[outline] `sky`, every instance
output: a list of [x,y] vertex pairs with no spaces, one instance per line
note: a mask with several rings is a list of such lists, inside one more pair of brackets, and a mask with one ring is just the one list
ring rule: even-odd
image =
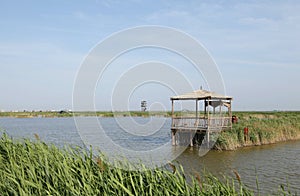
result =
[[[72,109],[73,86],[78,72],[85,59],[94,47],[113,34],[129,28],[146,25],[164,26],[176,29],[191,36],[203,45],[217,64],[223,80],[227,95],[234,97],[233,110],[260,110],[264,111],[283,110],[300,110],[300,93],[299,89],[300,79],[300,1],[287,0],[237,1],[232,0],[200,1],[143,1],[139,0],[125,1],[112,0],[82,1],[1,1],[0,12],[0,110],[51,110]],[[188,61],[170,51],[154,48],[145,48],[130,51],[114,61],[99,78],[95,91],[95,110],[139,110],[141,100],[147,100],[150,109],[157,109],[170,110],[170,96],[176,95],[169,87],[156,82],[145,83],[133,89],[124,107],[112,105],[112,96],[114,88],[124,73],[130,72],[138,64],[150,61],[164,62],[174,68],[188,79],[193,89],[208,88],[204,78],[198,75]],[[151,70],[148,74],[155,74],[160,70]],[[171,77],[166,73],[166,77]]]

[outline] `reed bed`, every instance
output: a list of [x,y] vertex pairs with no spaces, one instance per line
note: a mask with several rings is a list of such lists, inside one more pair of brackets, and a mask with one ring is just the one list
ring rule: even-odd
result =
[[[245,146],[260,145],[269,144],[284,141],[300,139],[300,112],[237,112],[233,114],[239,117],[238,123],[233,125],[232,130],[227,130],[221,133],[219,136],[215,146],[217,149],[224,150],[233,150],[237,148]],[[245,139],[244,130],[245,127],[248,127],[248,134]]]
[[[37,141],[31,141],[27,139],[17,141],[12,139],[3,133],[0,140],[0,194],[3,195],[253,195],[253,192],[247,189],[242,183],[232,179],[226,178],[222,181],[210,174],[202,174],[196,173],[191,178],[190,182],[187,181],[181,166],[169,164],[169,169],[161,168],[150,170],[144,167],[136,171],[125,170],[109,165],[102,156],[96,157],[91,153],[79,148],[73,148],[67,147],[61,149],[38,140],[36,135]],[[130,167],[129,163],[120,162],[117,164],[125,164]]]

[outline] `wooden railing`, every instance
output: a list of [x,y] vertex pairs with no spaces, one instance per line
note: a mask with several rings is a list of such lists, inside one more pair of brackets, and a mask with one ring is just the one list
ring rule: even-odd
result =
[[209,127],[213,129],[214,128],[224,128],[231,127],[231,118],[229,117],[210,117],[209,119],[205,117],[200,117],[198,118],[194,117],[173,117],[172,120],[172,128],[182,128],[201,129],[206,129]]

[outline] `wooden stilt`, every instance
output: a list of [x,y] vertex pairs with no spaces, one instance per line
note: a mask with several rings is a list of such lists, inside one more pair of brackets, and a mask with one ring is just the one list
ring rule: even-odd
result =
[[211,147],[209,146],[210,140],[210,133],[208,129],[206,134],[207,136],[207,148]]
[[210,114],[209,109],[210,111],[209,106],[209,101],[208,99],[208,103],[207,116],[207,122],[208,120],[207,127],[207,133],[206,131],[207,139],[207,148],[209,148],[210,136],[209,129],[210,131]]
[[174,100],[171,101],[172,106],[171,117],[172,119],[171,126],[174,127],[174,119],[173,121],[174,115]]
[[172,130],[172,145],[175,146],[176,146],[176,136],[175,138],[176,131],[174,130]]
[[193,137],[194,135],[192,131],[190,133],[190,146],[193,147]]

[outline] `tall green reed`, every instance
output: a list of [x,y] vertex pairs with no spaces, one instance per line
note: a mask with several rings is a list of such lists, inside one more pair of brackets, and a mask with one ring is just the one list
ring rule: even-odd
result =
[[[227,178],[223,181],[209,174],[202,176],[198,173],[192,178],[191,182],[187,182],[182,166],[170,163],[173,169],[169,170],[162,168],[150,170],[144,166],[140,169],[135,171],[121,169],[108,164],[105,157],[92,155],[94,154],[78,147],[74,148],[67,147],[60,149],[53,145],[49,145],[39,140],[33,142],[27,139],[19,141],[15,141],[4,133],[0,139],[0,191],[1,195],[253,195],[253,192],[245,188],[241,181],[237,189],[234,181]],[[126,164],[131,165],[128,163],[119,162],[118,164]]]

